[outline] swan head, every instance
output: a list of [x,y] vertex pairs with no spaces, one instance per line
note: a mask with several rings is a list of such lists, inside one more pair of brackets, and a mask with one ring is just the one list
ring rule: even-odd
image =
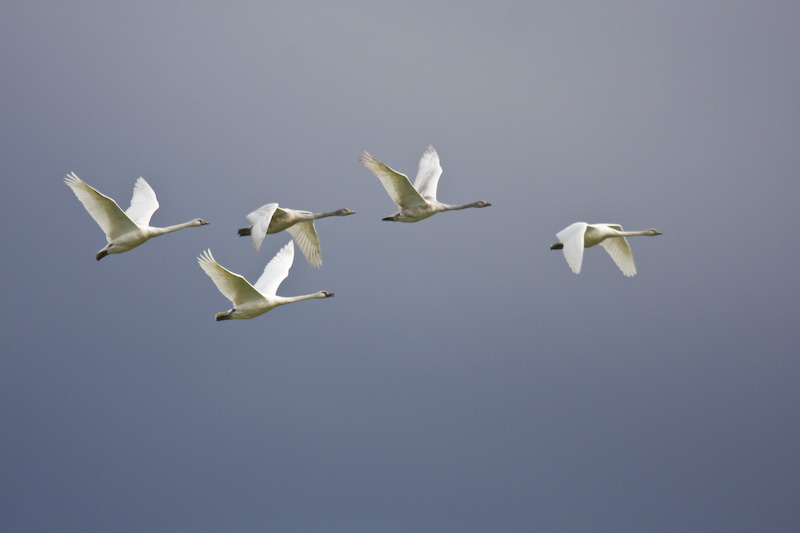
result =
[[474,207],[482,208],[485,207],[491,206],[492,204],[488,202],[484,201],[477,201],[479,202],[475,202]]
[[646,235],[651,236],[661,235],[663,234],[659,231],[653,228],[649,228],[651,229],[646,230]]
[[327,291],[320,291],[320,294],[322,294],[324,298],[334,297],[334,293]]
[[353,214],[357,213],[356,212],[352,210],[345,208],[343,208],[338,210],[334,213],[338,216],[345,216]]
[[197,218],[192,221],[192,225],[195,226],[199,226],[206,225],[210,224],[208,222],[202,219],[198,218]]

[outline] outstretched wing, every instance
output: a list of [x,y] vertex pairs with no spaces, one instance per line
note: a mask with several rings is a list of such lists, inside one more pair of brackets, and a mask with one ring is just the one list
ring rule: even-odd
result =
[[257,281],[254,286],[257,291],[263,295],[271,296],[275,296],[280,283],[287,277],[294,258],[294,248],[293,241],[290,240],[273,258],[266,266],[263,273]]
[[420,160],[417,176],[413,186],[419,193],[424,198],[436,199],[437,193],[438,182],[442,172],[438,155],[432,145],[429,145]]
[[84,182],[73,172],[65,177],[64,181],[69,186],[91,216],[104,232],[108,242],[137,229],[137,225],[125,214],[114,200],[104,195]]
[[[635,276],[637,272],[634,261],[631,249],[625,237],[609,237],[602,241],[600,244],[608,253],[625,276],[630,277]],[[620,231],[623,229],[618,226],[610,226]]]
[[259,300],[263,298],[255,288],[243,277],[228,270],[217,263],[209,249],[201,253],[198,258],[198,262],[201,267],[212,280],[223,295],[233,303],[234,307],[238,306],[248,301]]
[[143,177],[139,177],[136,181],[130,206],[125,213],[132,221],[140,226],[149,226],[150,219],[159,206],[155,193],[151,187]]
[[247,215],[248,221],[252,224],[251,233],[251,237],[255,251],[260,251],[260,247],[264,239],[273,216],[278,207],[278,203],[270,203],[261,207]]
[[418,191],[411,184],[409,180],[405,175],[395,171],[369,154],[365,150],[359,158],[363,165],[377,176],[393,201],[401,208],[420,207],[427,205],[425,201]]
[[576,222],[556,234],[558,239],[563,245],[563,253],[567,262],[571,269],[575,274],[579,274],[581,270],[584,248],[584,235],[588,224],[583,222]]
[[320,244],[313,220],[309,220],[294,224],[287,229],[311,266],[318,269],[322,264]]

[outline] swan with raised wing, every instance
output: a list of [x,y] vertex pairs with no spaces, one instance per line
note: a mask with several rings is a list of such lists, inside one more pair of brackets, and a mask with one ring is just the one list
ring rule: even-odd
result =
[[310,299],[321,299],[334,296],[333,292],[321,291],[311,294],[292,297],[277,296],[276,292],[281,282],[287,277],[294,258],[294,243],[290,240],[275,256],[267,265],[256,283],[251,285],[245,278],[228,270],[220,265],[214,258],[210,250],[203,251],[198,258],[198,263],[215,284],[221,293],[232,302],[234,307],[226,312],[219,312],[214,316],[217,321],[232,319],[250,319],[263,314],[278,306]]
[[407,176],[392,169],[365,151],[360,156],[361,163],[378,177],[390,197],[399,206],[399,211],[393,215],[382,219],[383,221],[416,222],[425,219],[439,212],[469,208],[480,208],[491,206],[490,202],[482,201],[459,205],[450,205],[439,202],[436,197],[439,178],[442,173],[438,155],[435,149],[430,144],[420,159],[417,176],[413,186]]
[[199,218],[181,224],[162,228],[150,226],[149,221],[159,206],[155,193],[148,183],[141,177],[136,181],[130,207],[124,212],[114,200],[98,191],[81,180],[73,171],[64,180],[105,234],[108,244],[95,255],[98,261],[107,255],[126,252],[142,244],[152,238],[189,227],[205,225],[209,223]]

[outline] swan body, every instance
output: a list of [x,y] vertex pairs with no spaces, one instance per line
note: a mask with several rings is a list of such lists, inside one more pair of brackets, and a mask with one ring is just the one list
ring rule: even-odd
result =
[[130,207],[124,213],[116,202],[82,181],[73,171],[63,180],[69,186],[88,212],[105,233],[108,244],[96,254],[96,259],[100,260],[107,255],[126,252],[142,244],[151,238],[176,231],[188,227],[205,225],[209,223],[198,218],[182,224],[162,228],[149,226],[149,221],[159,206],[155,193],[148,183],[141,177],[136,181]]
[[247,219],[251,222],[251,227],[238,229],[238,236],[251,236],[254,247],[257,253],[265,236],[287,230],[293,238],[311,266],[318,269],[322,263],[319,239],[314,224],[314,220],[332,216],[347,216],[356,212],[345,208],[330,212],[322,213],[315,213],[284,208],[280,208],[277,203],[271,203],[263,206],[247,215]]
[[290,240],[275,256],[267,265],[256,283],[252,285],[243,277],[230,271],[218,264],[209,250],[202,252],[198,259],[198,263],[215,284],[221,293],[232,302],[234,307],[228,311],[215,314],[216,321],[232,319],[250,319],[263,314],[278,306],[303,300],[328,298],[334,296],[333,292],[321,291],[311,294],[292,297],[282,297],[276,295],[277,289],[282,281],[287,277],[294,258],[294,243]]
[[361,163],[378,177],[389,195],[401,210],[393,215],[382,219],[383,221],[416,222],[425,219],[439,212],[469,208],[473,207],[478,208],[492,206],[489,202],[481,201],[460,205],[452,205],[441,203],[436,199],[438,182],[442,172],[438,155],[434,148],[429,145],[420,160],[417,176],[413,186],[407,176],[392,169],[365,151],[360,156]]
[[584,248],[589,248],[599,244],[605,249],[625,276],[631,277],[636,275],[636,269],[632,253],[626,237],[633,236],[649,236],[662,235],[659,231],[651,228],[643,231],[624,231],[620,225],[614,224],[588,224],[584,222],[578,222],[571,225],[557,233],[558,242],[550,246],[552,250],[562,249],[569,266],[575,274],[579,274],[581,270]]

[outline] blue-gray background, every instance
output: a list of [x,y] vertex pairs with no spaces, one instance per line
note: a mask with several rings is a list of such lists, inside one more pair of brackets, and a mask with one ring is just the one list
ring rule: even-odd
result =
[[[0,526],[11,531],[800,531],[800,358],[797,205],[800,194],[800,4],[793,2],[180,2],[5,2],[0,5],[0,56],[2,63],[2,358],[0,362]],[[208,246],[223,265],[254,280],[289,235],[268,236],[260,254],[235,233],[249,211],[267,202],[318,212],[348,206],[359,214],[318,222],[325,264],[314,271],[299,255],[280,295],[334,290],[336,298],[283,307],[251,321],[214,323],[214,313],[231,307],[195,262]],[[127,208],[135,179],[144,175],[161,201],[151,223],[165,226],[201,216],[212,224],[164,236],[126,254],[94,261],[104,236],[62,180],[70,170]],[[396,208],[357,157],[363,149],[411,176],[427,144],[437,147],[444,169],[438,197],[448,203],[490,200],[493,208],[447,213],[414,225],[380,222]],[[625,279],[601,248],[587,251],[581,276],[571,274],[561,253],[548,251],[557,231],[577,220],[662,230],[662,237],[630,239],[640,274]]]

